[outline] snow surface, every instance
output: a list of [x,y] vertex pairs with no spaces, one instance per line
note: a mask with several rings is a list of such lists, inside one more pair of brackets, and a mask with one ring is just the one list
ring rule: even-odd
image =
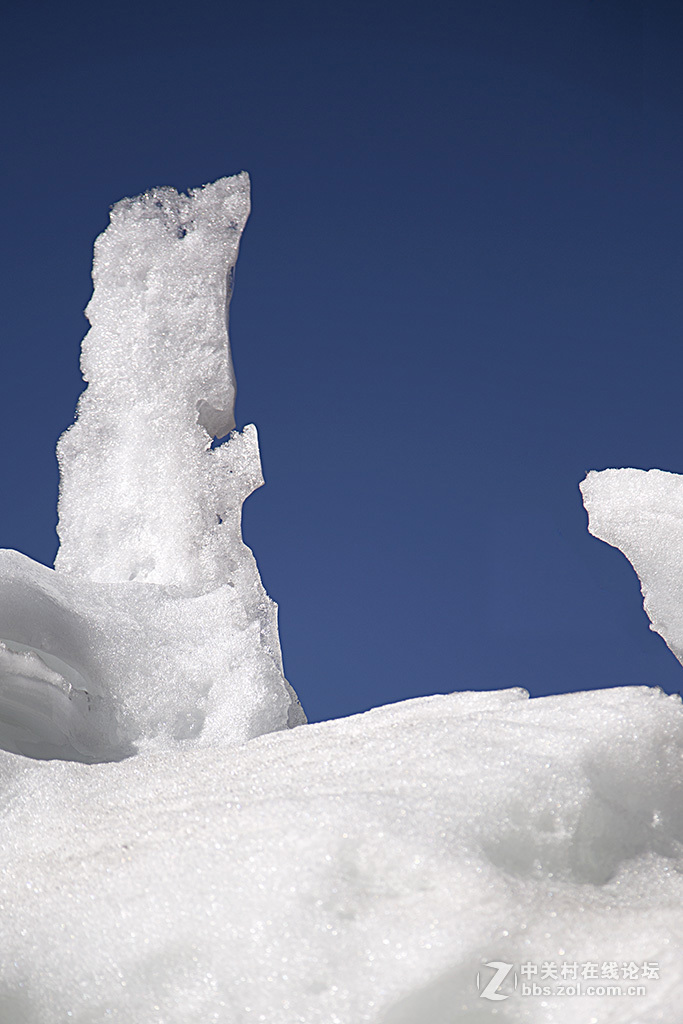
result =
[[[60,552],[52,570],[15,551],[0,551],[0,1024],[251,1024],[482,1024],[491,1020],[561,1024],[677,1024],[683,999],[683,710],[680,699],[643,686],[528,700],[525,690],[460,693],[405,702],[335,722],[309,726],[282,671],[275,607],[264,593],[253,557],[241,540],[241,503],[262,480],[255,427],[246,427],[217,448],[210,441],[233,429],[234,383],[226,325],[232,271],[248,207],[248,178],[242,174],[188,193],[161,188],[113,207],[111,225],[96,244],[90,332],[83,347],[84,391],[75,423],[60,440]],[[638,570],[655,625],[675,650],[683,650],[679,478],[628,471],[591,474],[583,487],[594,533],[623,548]],[[641,994],[570,994],[560,972],[547,995],[524,994],[525,965],[580,969],[589,964],[625,992],[635,970]],[[495,962],[507,965],[506,979],[487,996]]]
[[[680,1022],[683,877],[682,707],[679,701],[650,688],[624,688],[528,700],[523,690],[453,694],[409,701],[347,719],[263,736],[241,747],[140,754],[118,763],[87,765],[0,755],[0,925],[5,955],[0,958],[0,1019],[5,1024],[120,1023],[131,1024],[294,1024],[481,1024],[486,1021],[529,1021],[555,1024]],[[489,961],[575,963],[658,963],[660,978],[645,982],[646,995],[537,998],[513,992],[505,1002],[488,1002],[477,993],[476,974]]]

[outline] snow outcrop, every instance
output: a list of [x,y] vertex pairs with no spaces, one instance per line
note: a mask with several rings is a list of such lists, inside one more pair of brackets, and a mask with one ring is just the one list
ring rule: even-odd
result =
[[249,178],[243,173],[182,195],[166,187],[114,205],[109,228],[95,241],[94,292],[86,312],[93,326],[83,342],[82,369],[88,385],[79,402],[77,419],[60,440],[59,550],[53,571],[13,551],[0,551],[0,702],[0,747],[30,756],[88,761],[118,760],[140,749],[233,744],[305,721],[301,706],[283,674],[275,606],[263,590],[255,560],[241,538],[241,507],[248,494],[263,483],[255,426],[233,431],[235,386],[227,332],[227,313],[240,236],[249,212]]

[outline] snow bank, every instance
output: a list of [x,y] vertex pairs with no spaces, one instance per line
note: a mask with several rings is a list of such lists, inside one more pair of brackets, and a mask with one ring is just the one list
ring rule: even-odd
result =
[[[465,693],[409,701],[348,719],[267,735],[238,748],[138,755],[117,764],[83,765],[0,756],[0,894],[3,955],[0,959],[0,1019],[5,1024],[109,1023],[142,1024],[295,1024],[460,1024],[498,1020],[573,1024],[680,1020],[683,877],[682,709],[679,701],[649,688],[627,688],[528,700],[523,690]],[[619,980],[592,983],[628,986],[622,970],[636,971],[641,995],[523,995],[523,984],[539,983],[543,963],[615,970]],[[481,995],[493,961],[512,965],[495,1001]],[[643,966],[655,964],[658,977],[642,979]],[[525,980],[521,967],[532,963],[540,973]]]

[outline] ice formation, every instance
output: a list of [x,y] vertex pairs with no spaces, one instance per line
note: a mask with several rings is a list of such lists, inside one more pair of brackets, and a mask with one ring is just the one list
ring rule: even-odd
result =
[[240,539],[242,501],[262,482],[256,428],[233,431],[227,443],[212,448],[212,440],[233,430],[235,385],[227,335],[227,309],[240,236],[249,212],[249,181],[243,173],[182,195],[167,187],[114,205],[109,228],[95,241],[94,292],[86,312],[92,326],[83,343],[82,370],[88,385],[79,402],[77,421],[60,439],[59,550],[53,571],[14,551],[0,551],[0,747],[27,755],[91,761],[116,760],[143,748],[233,743],[304,721],[299,702],[283,675],[275,607],[263,590],[253,556]]
[[589,529],[592,534],[622,551],[632,564],[640,580],[645,610],[651,621],[651,629],[660,634],[679,661],[683,662],[683,476],[654,469],[647,471],[635,469],[609,469],[599,472],[591,471],[581,485],[584,503],[589,515]]
[[[241,501],[262,481],[254,427],[213,448],[210,440],[233,429],[234,382],[225,330],[229,280],[248,207],[247,178],[239,175],[183,196],[164,188],[114,206],[111,226],[98,241],[83,367],[88,382],[75,424],[61,440],[60,552],[54,570],[9,550],[0,557],[0,1024],[426,1024],[677,1024],[683,999],[683,711],[680,700],[643,686],[527,700],[526,691],[467,692],[408,701],[344,720],[292,729],[304,716],[282,673],[275,614],[240,532]],[[593,532],[623,547],[638,569],[656,629],[681,649],[677,477],[611,471],[589,477],[584,489]]]

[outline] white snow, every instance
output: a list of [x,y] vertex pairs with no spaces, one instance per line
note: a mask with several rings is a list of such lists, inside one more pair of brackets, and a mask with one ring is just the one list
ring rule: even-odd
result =
[[243,173],[181,196],[172,188],[157,188],[142,196],[117,203],[112,210],[110,227],[96,240],[93,270],[94,292],[86,311],[92,326],[83,342],[81,365],[88,387],[80,398],[76,423],[63,435],[58,446],[61,479],[56,570],[82,573],[96,580],[175,584],[186,593],[203,593],[233,579],[240,563],[240,509],[244,500],[262,481],[255,427],[218,449],[210,449],[211,438],[228,434],[234,427],[235,380],[230,357],[226,318],[229,290],[241,234],[249,212],[249,180]]
[[[233,429],[235,385],[227,333],[227,306],[240,235],[249,211],[249,178],[243,173],[182,195],[166,187],[114,205],[109,228],[95,241],[94,292],[86,312],[93,326],[83,342],[82,368],[88,385],[79,402],[76,422],[60,439],[59,550],[53,571],[13,551],[0,551],[0,640],[34,651],[33,668],[5,673],[0,698],[11,711],[11,720],[0,715],[0,746],[18,753],[90,761],[115,760],[142,748],[231,744],[305,721],[299,702],[284,677],[277,628],[277,608],[263,590],[254,557],[241,538],[241,506],[247,496],[263,483],[256,430],[251,424],[214,449],[211,440]],[[73,691],[57,690],[35,671],[36,659],[59,658],[63,679],[79,678]],[[41,699],[21,700],[29,685]],[[55,710],[49,725],[40,703]]]
[[[0,957],[0,1019],[5,1024],[120,1021],[126,1024],[294,1024],[423,1024],[522,1020],[555,1024],[675,1021],[680,1020],[683,878],[682,715],[681,702],[649,688],[624,688],[531,700],[520,690],[456,694],[409,701],[348,719],[264,736],[240,747],[137,755],[119,763],[88,765],[0,756],[0,926],[5,956]],[[646,995],[536,998],[504,986],[508,1000],[489,1003],[478,994],[476,975],[491,960],[522,964],[619,964],[658,964],[659,979],[644,981]]]
[[580,485],[585,506],[589,514],[589,529],[592,534],[622,551],[632,564],[640,580],[645,610],[651,621],[651,628],[661,635],[676,657],[683,662],[683,476],[655,469],[647,471],[636,469],[608,469],[600,472],[592,471]]
[[[263,591],[253,557],[241,540],[240,515],[243,499],[262,482],[255,427],[247,427],[215,450],[209,444],[233,428],[234,383],[226,330],[228,287],[248,206],[248,181],[242,174],[184,195],[163,188],[114,206],[111,225],[96,245],[90,333],[84,343],[83,366],[88,383],[75,424],[61,439],[60,554],[52,570],[15,551],[0,551],[0,1024],[252,1024],[483,1024],[488,1021],[562,1024],[671,1024],[681,1018],[683,933],[683,711],[680,700],[645,686],[528,699],[525,690],[459,693],[404,702],[336,722],[287,729],[305,719],[282,670],[275,607]],[[584,489],[593,532],[622,547],[638,568],[656,628],[682,650],[678,495],[682,481],[667,474],[591,473]],[[496,964],[503,964],[504,981],[492,985]]]

